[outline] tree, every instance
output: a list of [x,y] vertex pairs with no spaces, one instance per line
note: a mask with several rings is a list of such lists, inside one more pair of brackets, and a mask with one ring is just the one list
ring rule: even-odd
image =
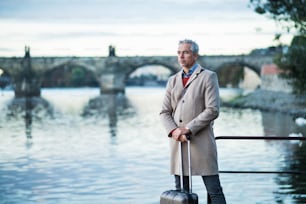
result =
[[[282,24],[288,33],[294,31],[295,36],[292,41],[287,53],[283,53],[278,56],[275,61],[278,66],[285,71],[280,75],[283,77],[289,79],[289,83],[292,85],[294,94],[299,95],[306,93],[306,26],[306,0],[250,0],[251,5],[256,13],[267,15],[276,21]],[[281,34],[276,34],[277,41],[281,36]]]
[[289,83],[292,85],[293,89],[293,93],[297,95],[301,95],[306,92],[306,36],[295,36],[292,41],[287,53],[283,54],[280,55],[275,61],[284,72],[280,75],[283,77],[289,79]]
[[71,85],[73,86],[80,87],[82,85],[85,74],[84,68],[83,70],[81,67],[74,67],[76,68],[72,69],[71,76]]
[[288,32],[292,31],[292,29],[296,30],[298,33],[298,35],[305,35],[306,31],[306,0],[250,0],[251,5],[256,13],[263,15],[268,15],[268,16],[276,21],[281,23],[287,31]]

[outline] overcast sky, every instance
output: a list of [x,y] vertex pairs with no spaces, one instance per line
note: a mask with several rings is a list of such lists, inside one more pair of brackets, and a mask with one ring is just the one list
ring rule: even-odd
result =
[[[116,54],[120,56],[149,55],[176,55],[177,41],[184,38],[191,38],[198,42],[200,49],[200,54],[204,55],[221,54],[246,54],[253,49],[271,46],[277,43],[273,41],[274,33],[281,31],[274,21],[255,13],[248,5],[249,0],[156,0],[152,1],[144,0],[0,0],[0,56],[24,56],[24,45],[30,46],[32,56],[106,56],[108,52],[108,46],[112,44],[116,47]],[[292,36],[284,35],[281,40],[285,44],[290,42]]]

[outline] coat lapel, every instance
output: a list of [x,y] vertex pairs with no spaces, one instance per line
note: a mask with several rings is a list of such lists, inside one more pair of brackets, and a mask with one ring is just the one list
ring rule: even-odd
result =
[[175,93],[178,93],[175,98],[175,104],[176,104],[174,108],[173,109],[175,110],[177,105],[188,89],[187,89],[190,84],[195,80],[202,71],[204,71],[204,68],[203,68],[199,65],[193,73],[187,83],[185,87],[183,86],[182,77],[182,71],[177,73],[175,77],[176,84],[175,87],[176,90]]
[[180,73],[179,71],[176,75],[176,80],[175,78],[176,82],[176,87],[178,92],[182,92],[184,89],[183,83],[182,80],[182,70]]
[[204,71],[204,67],[203,69],[199,64],[196,69],[193,73],[190,78],[187,82],[187,85],[186,83],[185,89],[195,80],[202,71]]

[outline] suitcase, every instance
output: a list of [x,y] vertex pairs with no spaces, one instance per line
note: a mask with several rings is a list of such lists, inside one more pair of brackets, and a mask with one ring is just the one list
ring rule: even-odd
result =
[[185,191],[183,187],[183,169],[182,164],[183,166],[182,155],[182,145],[181,141],[179,148],[181,160],[180,174],[180,180],[181,190],[169,190],[162,193],[160,197],[160,204],[198,204],[198,195],[194,193],[192,193],[192,183],[191,168],[191,164],[190,157],[191,159],[190,152],[190,140],[188,140],[188,160],[189,180],[189,192]]

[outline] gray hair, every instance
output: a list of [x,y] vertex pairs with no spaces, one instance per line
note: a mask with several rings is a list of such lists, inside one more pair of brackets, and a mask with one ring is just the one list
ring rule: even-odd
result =
[[186,43],[191,45],[191,48],[190,48],[193,53],[194,54],[198,54],[199,52],[199,48],[198,44],[194,41],[189,39],[183,39],[185,40],[180,40],[179,42],[179,46],[180,44],[184,44]]

